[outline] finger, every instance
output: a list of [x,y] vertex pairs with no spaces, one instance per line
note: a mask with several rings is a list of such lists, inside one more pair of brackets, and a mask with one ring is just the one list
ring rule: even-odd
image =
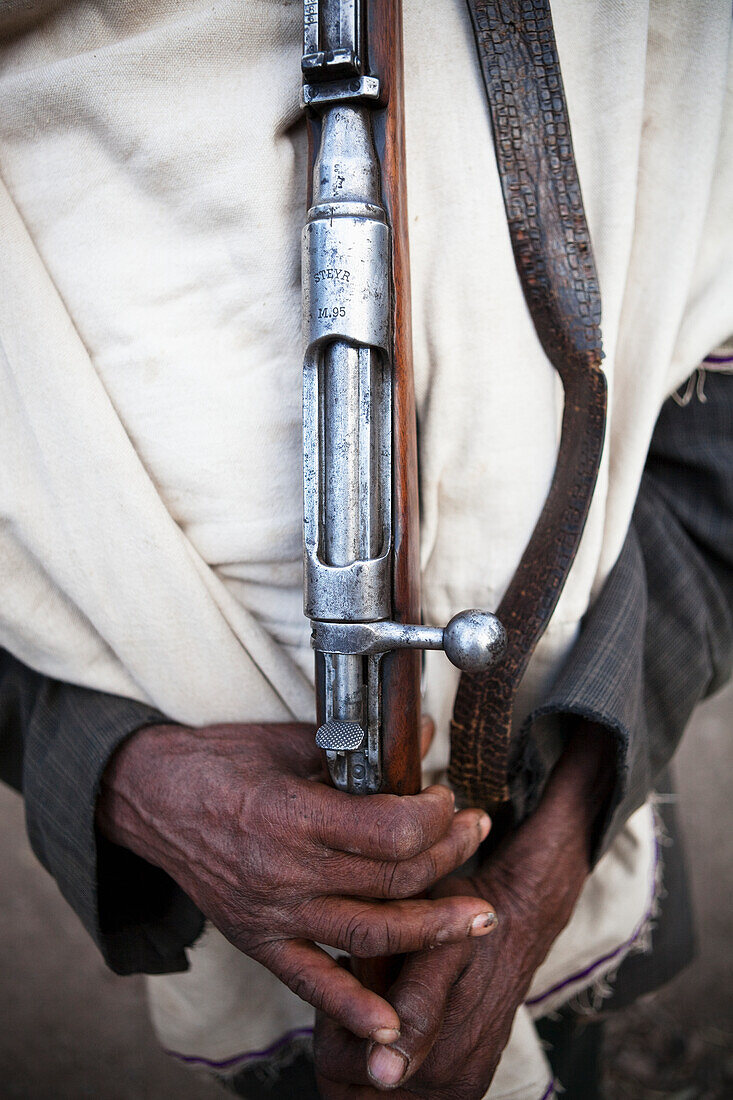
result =
[[370,1046],[348,1033],[333,1020],[318,1015],[314,1040],[317,1073],[332,1081],[358,1085],[372,1085],[382,1089],[393,1089],[407,1081],[418,1069],[428,1055],[440,1032],[451,990],[470,957],[470,947],[450,946],[435,952],[415,955],[406,959],[398,978],[388,994],[400,1016],[401,1034],[392,1044]]
[[420,735],[420,749],[421,759],[424,759],[430,749],[435,733],[435,724],[433,719],[428,715],[423,715],[421,720]]
[[374,1045],[368,1054],[367,1067],[369,1078],[378,1087],[391,1089],[409,1080],[422,1064],[432,1048],[440,1032],[451,991],[470,956],[470,946],[453,946],[431,954],[415,955],[407,958],[400,973],[389,994],[401,1020],[401,1035],[392,1045],[382,1047]]
[[490,905],[481,898],[453,896],[437,900],[413,900],[376,903],[340,897],[312,899],[298,913],[298,926],[304,936],[360,958],[372,958],[419,951],[490,934],[497,925],[497,918]]
[[379,1042],[388,1041],[399,1034],[400,1022],[394,1008],[374,992],[365,988],[352,973],[313,943],[303,940],[280,940],[270,942],[252,953],[253,957],[269,969],[297,995],[356,1035]]
[[413,897],[430,889],[434,884],[460,867],[473,855],[490,830],[491,821],[482,810],[465,810],[453,816],[449,832],[428,850],[403,861],[381,861],[360,859],[336,853],[323,859],[321,866],[325,888],[349,896],[396,899]]
[[410,858],[431,847],[449,831],[454,814],[455,798],[447,787],[436,785],[412,796],[372,795],[368,798],[350,794],[319,784],[305,784],[305,808],[313,836],[328,848],[375,859],[403,860]]

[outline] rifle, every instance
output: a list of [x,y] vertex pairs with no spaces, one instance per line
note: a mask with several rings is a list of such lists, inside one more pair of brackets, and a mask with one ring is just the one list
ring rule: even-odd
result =
[[441,649],[462,671],[481,672],[499,659],[505,648],[505,632],[494,615],[474,609],[457,614],[444,629],[419,625],[420,607],[416,421],[411,358],[410,295],[405,173],[401,0],[304,0],[303,104],[308,118],[311,181],[308,218],[303,233],[303,318],[305,350],[303,378],[304,468],[304,610],[311,623],[315,653],[318,719],[317,744],[324,750],[333,784],[352,793],[416,793],[420,787],[420,649]]

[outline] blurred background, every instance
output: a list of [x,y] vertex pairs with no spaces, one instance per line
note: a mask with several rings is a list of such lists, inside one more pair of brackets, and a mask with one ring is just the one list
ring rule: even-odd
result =
[[[147,1020],[142,979],[117,977],[106,971],[90,941],[51,880],[35,861],[25,838],[22,803],[17,794],[0,787],[0,1098],[31,1100],[169,1100],[223,1100],[220,1088],[170,1061],[157,1048]],[[699,707],[676,759],[679,819],[686,843],[700,949],[694,964],[661,991],[610,1019],[606,1042],[604,1084],[606,1100],[729,1100],[733,1095],[733,793],[729,787],[733,770],[733,686]]]

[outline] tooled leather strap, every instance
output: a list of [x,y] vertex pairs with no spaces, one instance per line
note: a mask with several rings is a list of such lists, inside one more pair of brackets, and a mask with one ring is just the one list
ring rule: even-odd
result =
[[508,800],[507,774],[513,706],[516,692],[530,658],[551,617],[579,545],[597,477],[605,434],[606,382],[601,368],[600,293],[575,160],[550,9],[549,0],[468,0],[492,121],[495,147],[515,261],[529,310],[544,350],[563,381],[565,401],[559,452],[550,492],[526,550],[497,612],[508,633],[508,650],[501,663],[484,674],[462,675],[454,707],[451,738],[450,780],[471,804],[495,806]]

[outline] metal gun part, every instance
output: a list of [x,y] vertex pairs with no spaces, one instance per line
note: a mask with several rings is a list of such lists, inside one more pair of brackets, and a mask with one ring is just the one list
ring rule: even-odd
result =
[[320,145],[313,172],[313,199],[302,238],[303,323],[305,348],[303,380],[304,469],[304,609],[312,624],[314,649],[323,654],[325,677],[325,715],[317,734],[336,787],[358,793],[375,793],[381,786],[380,719],[380,662],[383,654],[397,648],[444,649],[453,663],[473,672],[499,659],[505,645],[505,632],[494,616],[474,610],[455,616],[445,629],[392,622],[392,315],[391,234],[382,200],[380,166],[372,131],[373,102],[379,91],[378,79],[366,71],[364,4],[359,0],[304,0],[304,103],[320,115]]

